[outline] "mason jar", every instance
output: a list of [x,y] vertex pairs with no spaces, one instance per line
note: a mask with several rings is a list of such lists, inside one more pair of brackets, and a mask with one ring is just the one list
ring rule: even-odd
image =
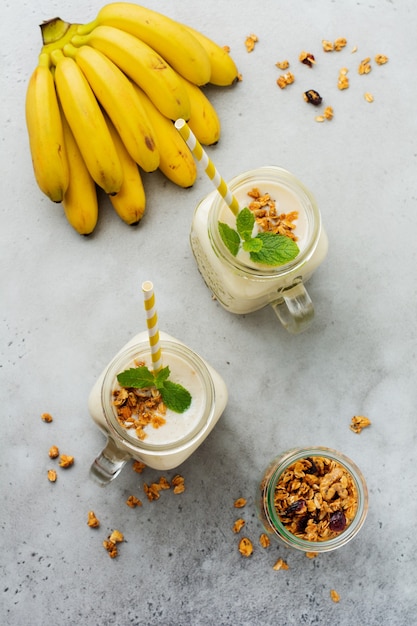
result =
[[121,349],[101,374],[90,392],[88,404],[91,416],[107,438],[106,446],[91,466],[91,476],[101,484],[106,484],[117,476],[128,459],[134,458],[155,469],[168,470],[177,467],[189,457],[207,437],[219,419],[226,405],[228,395],[226,385],[218,373],[203,359],[183,343],[163,332],[159,332],[163,366],[169,366],[170,370],[169,380],[185,387],[191,394],[191,405],[184,413],[177,413],[169,409],[166,409],[165,424],[155,429],[150,423],[146,428],[146,435],[143,440],[137,436],[134,428],[128,429],[119,421],[114,399],[114,390],[120,388],[116,375],[142,362],[151,369],[151,352],[148,335],[146,331],[137,335]]
[[236,218],[216,189],[200,202],[194,212],[190,235],[190,243],[199,270],[208,287],[221,305],[227,310],[236,314],[247,314],[271,305],[280,321],[288,331],[297,333],[309,326],[314,315],[314,307],[304,285],[323,261],[328,251],[328,239],[322,224],[321,215],[315,200],[311,193],[293,174],[278,166],[264,166],[244,173],[232,179],[227,185],[238,201],[241,209],[248,205],[250,198],[246,195],[254,188],[258,188],[262,194],[267,193],[277,202],[277,214],[298,211],[298,218],[295,231],[300,251],[295,259],[283,265],[271,266],[252,263],[248,254],[233,256],[224,243],[220,235],[218,225],[221,221],[236,229]]
[[[287,546],[306,552],[328,552],[343,546],[356,536],[365,521],[368,509],[368,492],[365,480],[357,465],[342,453],[326,447],[312,447],[310,448],[295,448],[282,453],[270,463],[265,472],[260,485],[260,495],[257,500],[259,516],[268,534],[282,542]],[[305,459],[312,465],[306,471],[302,469]],[[326,473],[320,474],[322,465],[330,470]],[[316,459],[325,459],[328,466]],[[303,496],[304,483],[307,487]],[[333,512],[327,514],[327,509]],[[341,476],[347,477],[342,481]]]

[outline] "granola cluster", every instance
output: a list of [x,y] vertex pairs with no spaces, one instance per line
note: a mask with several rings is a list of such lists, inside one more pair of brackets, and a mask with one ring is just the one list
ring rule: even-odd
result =
[[253,51],[255,47],[255,44],[258,42],[258,38],[256,34],[251,34],[245,38],[245,45],[246,49],[249,53]]
[[[159,428],[165,424],[166,406],[162,400],[160,392],[155,388],[143,389],[127,388],[123,388],[113,390],[113,403],[116,408],[117,418],[120,425],[126,429],[133,429],[138,439],[143,440],[147,437],[144,427],[150,425],[154,428]],[[144,363],[138,363],[138,365],[144,365]]]
[[248,196],[252,199],[248,206],[254,215],[256,223],[261,230],[265,232],[269,232],[286,236],[295,241],[298,241],[294,231],[296,227],[295,221],[298,217],[298,212],[294,211],[287,214],[283,213],[279,214],[277,212],[275,200],[272,199],[269,193],[261,193],[258,188],[254,188],[248,192]]
[[111,534],[107,539],[103,541],[103,546],[107,551],[110,557],[110,558],[114,558],[118,556],[118,548],[117,544],[124,541],[124,534],[117,530],[113,530]]
[[326,541],[336,537],[349,526],[356,514],[358,503],[358,495],[352,476],[343,465],[329,458],[315,456],[299,460],[290,465],[283,473],[277,483],[274,496],[274,503],[277,514],[284,525],[295,536],[308,541]]
[[360,415],[355,415],[357,416],[352,417],[350,427],[350,429],[354,432],[358,434],[365,428],[370,426],[372,421],[368,418],[364,416]]

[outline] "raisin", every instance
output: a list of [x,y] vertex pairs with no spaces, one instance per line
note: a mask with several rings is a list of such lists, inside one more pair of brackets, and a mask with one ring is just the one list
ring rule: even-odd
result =
[[310,89],[304,93],[304,97],[305,101],[312,104],[316,106],[320,105],[322,101],[322,98],[317,91]]
[[308,461],[311,463],[311,467],[304,470],[306,474],[317,474],[318,476],[318,470],[317,466],[316,466],[313,458],[312,457],[308,457],[307,460]]
[[297,532],[302,533],[304,533],[307,526],[307,524],[310,518],[311,517],[307,514],[308,515],[303,515],[297,522]]
[[284,513],[284,516],[291,516],[295,514],[300,514],[305,512],[306,508],[306,502],[304,499],[300,499],[289,506]]
[[335,532],[340,532],[344,530],[346,526],[346,519],[345,514],[341,511],[335,511],[335,512],[331,514],[330,519],[329,526],[330,530],[331,530]]

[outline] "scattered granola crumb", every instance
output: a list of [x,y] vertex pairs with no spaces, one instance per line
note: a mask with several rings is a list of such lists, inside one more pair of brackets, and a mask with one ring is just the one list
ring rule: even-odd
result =
[[87,523],[89,527],[94,528],[98,528],[100,525],[100,523],[98,519],[93,511],[89,511],[88,514],[88,518]]
[[268,548],[270,545],[270,540],[267,534],[263,533],[260,535],[259,542],[262,548]]
[[241,518],[240,518],[236,520],[233,526],[233,532],[235,533],[239,533],[240,531],[244,526],[246,522]]
[[43,413],[41,416],[42,421],[44,421],[46,423],[51,423],[53,421],[53,417],[48,413]]
[[338,593],[333,589],[331,589],[330,592],[330,596],[333,602],[337,603],[340,601],[340,597]]
[[278,77],[276,81],[277,85],[282,89],[286,88],[288,85],[293,83],[295,79],[294,75],[290,72],[288,72]]
[[143,462],[137,460],[133,462],[133,466],[132,467],[134,471],[138,473],[142,473],[146,466]]
[[312,68],[315,63],[316,63],[315,58],[313,54],[308,52],[302,51],[299,56],[299,61],[304,64]]
[[135,508],[138,506],[142,506],[142,502],[136,497],[134,495],[130,495],[126,501],[126,504],[131,508]]
[[144,483],[143,487],[145,494],[150,502],[159,499],[160,497],[160,487],[158,483],[152,483],[149,485],[146,483]]
[[375,61],[378,65],[382,65],[388,62],[388,60],[389,60],[387,56],[382,54],[377,54],[375,57]]
[[288,69],[290,64],[288,60],[283,60],[285,61],[279,61],[275,63],[276,67],[282,70]]
[[59,466],[65,469],[68,468],[74,464],[74,457],[69,455],[61,455],[60,457]]
[[118,556],[118,552],[117,543],[124,542],[124,537],[122,533],[118,530],[114,530],[108,538],[108,539],[103,541],[103,545],[109,554],[110,558],[114,558]]
[[305,555],[307,558],[312,559],[316,558],[318,556],[318,552],[306,552]]
[[353,417],[352,416],[350,427],[350,429],[354,432],[358,434],[365,428],[371,425],[371,423],[370,419],[364,416],[358,415]]
[[230,47],[229,45],[226,45],[222,46],[223,50],[225,50],[225,52],[230,53]]
[[53,459],[57,458],[59,455],[59,451],[58,447],[54,445],[55,446],[51,446],[48,453],[50,458]]
[[279,558],[275,563],[273,566],[273,569],[276,570],[288,570],[289,568],[288,564],[281,558]]
[[185,485],[184,478],[180,475],[176,474],[171,481],[171,485],[173,488],[173,493],[176,494],[180,494],[184,492],[185,490]]
[[316,116],[315,119],[316,122],[324,122],[325,120],[325,119],[324,115],[318,115],[320,116]]
[[332,41],[322,39],[322,47],[324,52],[329,52],[334,50],[334,45]]
[[248,36],[245,41],[245,46],[247,50],[249,53],[253,51],[256,43],[258,42],[258,38],[257,35],[253,34],[252,34]]
[[339,51],[343,49],[347,44],[347,42],[346,38],[342,38],[344,37],[340,38],[337,38],[334,43],[334,49],[335,51]]
[[248,538],[244,537],[240,540],[239,545],[239,552],[245,557],[249,557],[252,555],[253,551],[253,544]]
[[56,482],[57,478],[57,473],[54,469],[50,469],[47,474],[49,482]]
[[371,71],[370,57],[367,57],[361,61],[358,68],[358,72],[360,75],[367,74]]
[[334,117],[334,112],[332,107],[331,106],[327,106],[325,109],[323,114],[325,119],[330,120]]
[[348,70],[345,66],[339,70],[338,81],[337,85],[339,90],[344,90],[348,88],[349,86],[349,79],[347,76]]
[[237,508],[242,508],[246,505],[247,501],[245,498],[238,498],[238,499],[234,501],[234,507]]
[[374,97],[373,96],[370,92],[366,92],[364,95],[365,100],[370,103],[372,103],[374,101]]
[[358,49],[358,46],[356,45],[352,48],[351,53],[356,53]]

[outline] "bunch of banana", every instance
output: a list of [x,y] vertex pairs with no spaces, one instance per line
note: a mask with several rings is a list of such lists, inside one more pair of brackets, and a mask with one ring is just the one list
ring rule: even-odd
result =
[[203,34],[162,14],[132,3],[116,2],[104,6],[92,22],[85,24],[71,24],[58,18],[45,22],[41,26],[43,44],[36,67],[29,81],[26,97],[26,119],[35,178],[40,188],[53,202],[62,203],[67,220],[78,233],[88,235],[95,229],[98,217],[97,186],[105,190],[118,216],[128,224],[138,223],[144,214],[146,202],[142,172],[152,172],[158,169],[173,183],[184,188],[192,186],[196,180],[197,170],[192,154],[173,124],[178,117],[185,119],[201,144],[210,145],[217,143],[220,137],[220,120],[214,107],[203,90],[204,85],[230,86],[238,80],[238,71],[229,53]]

